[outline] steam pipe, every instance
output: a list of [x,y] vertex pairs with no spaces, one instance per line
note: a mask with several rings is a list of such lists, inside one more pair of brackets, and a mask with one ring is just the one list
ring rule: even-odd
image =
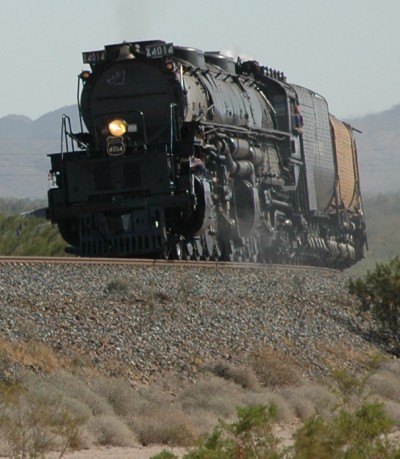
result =
[[[232,142],[230,142],[228,147],[228,142],[220,137],[217,142],[217,147],[225,158],[226,166],[228,170],[232,175],[236,175],[243,178],[249,178],[252,184],[255,185],[255,173],[254,164],[249,160],[234,160],[231,153],[231,148]],[[243,142],[241,145],[238,141],[235,146],[236,147],[234,151],[240,155],[244,153]],[[227,141],[232,140],[228,138]],[[247,149],[247,153],[250,151]],[[248,141],[247,144],[248,147]]]

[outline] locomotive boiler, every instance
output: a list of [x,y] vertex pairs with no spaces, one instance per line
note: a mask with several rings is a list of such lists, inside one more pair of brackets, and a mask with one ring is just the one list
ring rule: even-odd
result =
[[48,192],[48,218],[57,225],[71,252],[86,256],[138,257],[294,263],[346,268],[364,257],[366,238],[356,148],[352,127],[330,115],[325,99],[312,91],[288,82],[283,73],[261,65],[255,61],[236,61],[217,52],[207,52],[157,41],[129,42],[106,46],[103,50],[83,53],[83,61],[91,67],[79,74],[80,96],[79,104],[80,132],[72,131],[69,118],[63,116],[62,151],[51,155],[51,186]]

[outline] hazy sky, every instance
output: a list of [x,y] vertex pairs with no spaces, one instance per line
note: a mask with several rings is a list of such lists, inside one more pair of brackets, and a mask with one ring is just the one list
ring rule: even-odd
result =
[[228,50],[236,55],[244,55],[256,59],[262,64],[284,71],[290,81],[307,87],[327,98],[331,113],[344,118],[382,111],[400,103],[400,60],[398,49],[400,42],[400,0],[141,0],[1,0],[2,12],[0,59],[1,70],[0,117],[10,114],[23,114],[35,119],[48,112],[76,102],[77,75],[84,67],[81,55],[83,51],[101,49],[107,44],[146,39],[160,39],[179,45],[196,47],[207,51]]

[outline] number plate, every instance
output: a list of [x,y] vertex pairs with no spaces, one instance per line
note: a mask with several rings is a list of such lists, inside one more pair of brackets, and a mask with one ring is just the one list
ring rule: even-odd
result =
[[107,154],[111,156],[119,156],[124,154],[126,150],[126,145],[124,140],[120,137],[116,138],[112,137],[108,137],[107,140]]
[[145,50],[146,52],[146,57],[149,58],[161,58],[167,56],[173,55],[174,54],[173,45],[174,44],[170,43],[169,44],[153,45],[146,46]]
[[105,51],[104,50],[100,51],[82,52],[83,62],[85,64],[94,64],[105,61]]

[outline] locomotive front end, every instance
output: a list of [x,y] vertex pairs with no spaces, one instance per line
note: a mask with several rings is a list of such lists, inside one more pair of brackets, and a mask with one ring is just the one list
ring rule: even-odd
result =
[[170,218],[176,208],[184,209],[190,206],[190,197],[186,191],[188,187],[184,179],[177,180],[176,166],[171,150],[179,142],[177,127],[182,109],[182,92],[176,77],[173,64],[168,58],[173,46],[160,41],[137,44],[108,45],[104,51],[84,53],[84,62],[90,64],[91,72],[85,71],[79,76],[83,86],[80,101],[80,115],[88,131],[75,134],[68,131],[64,133],[76,147],[71,151],[50,155],[52,165],[51,172],[55,186],[49,190],[49,218],[58,225],[63,238],[81,255],[94,256],[110,256],[155,255],[163,248],[168,229],[165,220]]

